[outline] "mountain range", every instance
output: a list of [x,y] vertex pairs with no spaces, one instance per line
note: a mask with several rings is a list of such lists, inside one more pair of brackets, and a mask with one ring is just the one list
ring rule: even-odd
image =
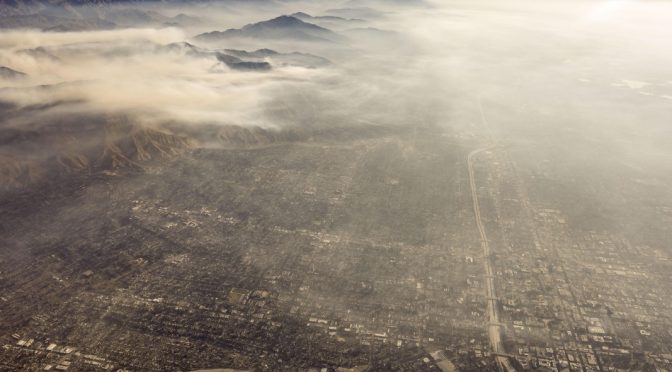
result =
[[272,65],[279,66],[296,66],[308,68],[317,68],[327,66],[332,62],[325,58],[306,53],[295,52],[287,53],[280,53],[270,49],[261,49],[251,52],[242,50],[226,49],[223,52],[231,56],[237,57],[252,62],[270,61]]
[[239,29],[230,29],[223,31],[215,31],[201,34],[196,36],[196,40],[207,41],[216,41],[234,38],[273,39],[283,39],[300,41],[319,42],[335,42],[343,40],[343,37],[328,29],[311,23],[305,22],[298,18],[292,16],[284,15],[269,20],[256,23],[249,24]]
[[[191,147],[193,142],[187,137],[164,128],[152,127],[135,123],[124,116],[107,117],[107,116],[92,117],[68,118],[66,123],[56,120],[38,128],[24,128],[0,127],[0,140],[3,150],[0,154],[0,189],[9,190],[51,180],[56,180],[69,175],[106,171],[110,172],[128,168],[141,169],[146,162],[158,159],[166,159],[179,154]],[[9,112],[22,109],[3,107],[2,112]]]
[[270,49],[261,49],[254,51],[249,51],[233,49],[222,49],[212,50],[200,47],[187,42],[177,42],[160,46],[159,50],[205,58],[213,58],[222,63],[235,70],[257,70],[261,71],[270,69],[274,67],[294,66],[308,68],[317,68],[330,65],[331,61],[322,57],[306,53],[295,52],[285,53],[278,52]]
[[123,6],[107,6],[111,2],[83,2],[77,7],[72,6],[73,2],[54,1],[54,2],[43,1],[15,2],[0,2],[0,28],[35,28],[47,31],[58,31],[63,32],[121,28],[128,27],[163,27],[167,26],[178,27],[192,26],[203,22],[200,18],[181,13],[170,18],[156,11]]

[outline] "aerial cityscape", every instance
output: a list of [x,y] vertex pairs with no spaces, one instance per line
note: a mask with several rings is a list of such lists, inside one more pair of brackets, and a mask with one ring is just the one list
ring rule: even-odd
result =
[[672,4],[664,1],[624,0],[337,0],[17,0],[0,2],[0,371],[359,371],[672,371],[672,27]]

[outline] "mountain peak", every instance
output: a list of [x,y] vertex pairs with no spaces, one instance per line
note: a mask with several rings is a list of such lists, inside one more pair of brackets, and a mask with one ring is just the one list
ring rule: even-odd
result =
[[243,27],[244,30],[247,27],[253,27],[261,24],[269,26],[278,27],[291,27],[299,25],[305,25],[306,23],[299,19],[295,17],[286,15],[281,16],[277,17],[270,20],[253,24]]

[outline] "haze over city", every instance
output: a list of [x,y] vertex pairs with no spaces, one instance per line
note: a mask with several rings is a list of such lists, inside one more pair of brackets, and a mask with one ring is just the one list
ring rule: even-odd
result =
[[261,0],[157,1],[19,0],[0,4],[0,371],[665,371],[672,370],[672,226],[672,70],[672,4],[664,1],[626,0],[553,1],[495,0]]

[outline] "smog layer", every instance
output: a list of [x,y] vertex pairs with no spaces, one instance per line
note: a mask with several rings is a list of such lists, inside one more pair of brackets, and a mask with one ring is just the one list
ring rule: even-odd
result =
[[313,371],[553,371],[672,370],[672,227],[672,47],[672,4],[661,1],[623,0],[557,1],[368,0],[332,1],[285,0],[153,1],[20,0],[0,4],[0,345],[0,370]]

